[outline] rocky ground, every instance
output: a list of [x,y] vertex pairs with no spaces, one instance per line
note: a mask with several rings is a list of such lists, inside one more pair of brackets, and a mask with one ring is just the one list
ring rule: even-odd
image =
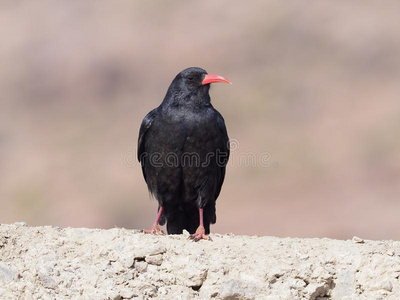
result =
[[118,228],[109,230],[47,227],[29,227],[22,223],[0,226],[0,299],[114,299],[258,299],[369,299],[400,299],[400,241],[372,241],[356,238],[347,241],[326,239],[303,239],[211,234],[213,241],[201,241],[197,243],[188,240],[188,235],[172,236],[161,236],[145,235],[137,231]]

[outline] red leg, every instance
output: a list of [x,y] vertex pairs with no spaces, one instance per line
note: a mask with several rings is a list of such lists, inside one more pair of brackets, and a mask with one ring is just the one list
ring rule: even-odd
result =
[[205,230],[203,220],[203,208],[199,208],[199,216],[200,222],[199,226],[194,234],[193,234],[189,237],[196,242],[200,240],[200,239],[211,240],[211,238],[207,235],[205,234]]
[[144,230],[142,231],[146,234],[153,234],[164,235],[164,234],[161,230],[158,225],[159,221],[160,218],[163,210],[163,206],[160,206],[159,210],[153,225],[152,224],[151,230]]

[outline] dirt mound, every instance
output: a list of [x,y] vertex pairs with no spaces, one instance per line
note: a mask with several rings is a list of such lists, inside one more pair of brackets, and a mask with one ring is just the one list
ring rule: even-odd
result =
[[159,236],[145,235],[136,231],[117,228],[111,230],[46,227],[28,227],[22,223],[0,226],[0,299],[177,299],[333,299],[400,299],[400,241],[367,241],[357,238],[345,241],[326,239],[303,239],[211,234],[213,241],[201,241],[197,243],[188,240],[188,235],[172,236]]

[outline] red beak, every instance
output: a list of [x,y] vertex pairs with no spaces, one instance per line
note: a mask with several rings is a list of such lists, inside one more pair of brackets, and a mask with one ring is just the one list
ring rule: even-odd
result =
[[229,80],[223,77],[218,75],[214,75],[206,74],[202,82],[202,85],[204,85],[212,83],[223,82],[227,83],[232,84]]

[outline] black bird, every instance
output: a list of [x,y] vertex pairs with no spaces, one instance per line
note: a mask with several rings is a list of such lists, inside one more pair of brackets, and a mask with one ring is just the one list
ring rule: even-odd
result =
[[161,105],[149,112],[141,123],[138,141],[138,159],[141,163],[144,178],[151,194],[155,196],[159,204],[157,216],[151,230],[144,232],[148,233],[163,234],[157,224],[163,225],[167,222],[167,234],[181,234],[185,228],[194,240],[209,239],[210,225],[216,223],[216,200],[219,196],[225,175],[225,168],[229,158],[229,141],[223,117],[212,105],[209,94],[210,84],[216,82],[225,82],[230,84],[229,80],[217,75],[209,75],[204,69],[193,67],[184,70],[177,75],[172,82]]

